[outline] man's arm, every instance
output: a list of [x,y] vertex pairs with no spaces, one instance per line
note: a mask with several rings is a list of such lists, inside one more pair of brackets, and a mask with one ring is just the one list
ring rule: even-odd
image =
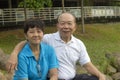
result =
[[100,72],[90,61],[89,63],[88,63],[84,65],[83,65],[86,70],[91,74],[94,75],[100,79],[98,80],[106,80],[106,79],[105,75]]
[[9,74],[10,71],[11,72],[16,69],[17,63],[17,57],[19,53],[24,46],[27,41],[25,40],[26,41],[22,41],[16,45],[11,54],[6,64],[6,68]]
[[50,80],[58,80],[58,73],[57,68],[54,68],[50,70]]

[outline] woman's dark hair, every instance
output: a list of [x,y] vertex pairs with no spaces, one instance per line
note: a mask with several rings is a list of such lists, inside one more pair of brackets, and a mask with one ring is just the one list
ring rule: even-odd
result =
[[44,26],[45,26],[43,21],[39,18],[31,18],[27,20],[26,20],[24,24],[24,33],[26,34],[29,28],[33,28],[36,27],[40,29],[44,32]]

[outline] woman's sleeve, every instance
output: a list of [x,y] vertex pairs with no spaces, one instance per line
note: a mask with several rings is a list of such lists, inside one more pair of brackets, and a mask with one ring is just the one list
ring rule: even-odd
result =
[[48,60],[49,58],[49,62],[50,66],[49,64],[49,69],[56,68],[58,68],[59,64],[58,66],[58,60],[54,49],[52,48],[54,47],[51,47],[49,52],[50,52],[49,56]]

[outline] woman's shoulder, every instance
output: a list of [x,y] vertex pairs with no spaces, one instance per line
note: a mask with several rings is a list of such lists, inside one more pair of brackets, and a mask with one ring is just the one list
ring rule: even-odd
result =
[[25,44],[25,45],[19,53],[19,56],[27,56],[31,54],[29,54],[31,51],[30,47],[28,43]]
[[44,42],[41,42],[41,46],[45,48],[54,48],[52,46]]
[[42,42],[41,41],[41,46],[44,51],[44,52],[51,53],[52,52],[53,53],[55,51],[53,47],[50,45],[46,43]]

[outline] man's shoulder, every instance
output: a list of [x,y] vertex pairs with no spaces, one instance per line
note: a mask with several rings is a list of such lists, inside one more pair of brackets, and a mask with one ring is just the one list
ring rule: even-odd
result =
[[48,33],[50,34],[45,34],[43,37],[43,41],[46,40],[44,41],[49,40],[50,40],[54,39],[57,34],[58,33]]
[[74,37],[73,38],[74,45],[81,47],[85,47],[85,44],[84,43],[81,39]]
[[83,43],[83,41],[81,39],[77,38],[74,36],[73,35],[73,40],[78,43]]
[[48,33],[50,34],[45,34],[44,37],[49,37],[57,34],[55,33]]

